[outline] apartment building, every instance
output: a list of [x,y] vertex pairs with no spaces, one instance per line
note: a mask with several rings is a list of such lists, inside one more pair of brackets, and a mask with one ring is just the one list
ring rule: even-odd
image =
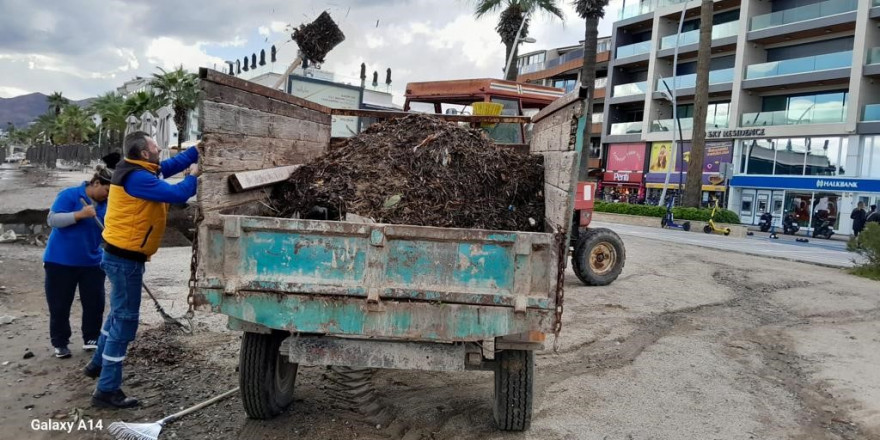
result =
[[[726,200],[728,208],[740,214],[743,223],[755,224],[763,212],[771,211],[779,222],[784,213],[791,213],[804,228],[827,216],[840,234],[851,232],[850,212],[860,200],[869,205],[880,202],[880,0],[720,0],[714,2],[706,156],[703,166],[703,200]],[[657,196],[670,169],[669,181],[675,189],[685,174],[692,133],[700,1],[668,0],[626,0],[612,31],[601,142],[605,153],[605,174],[637,188],[647,197]],[[673,121],[672,91],[674,91],[680,128]],[[727,181],[721,172],[729,162],[733,176]],[[679,52],[677,69],[672,72],[676,44]],[[682,142],[673,146],[673,130]],[[685,18],[678,35],[682,10]]]
[[[518,73],[517,81],[565,89],[566,93],[573,91],[580,83],[580,71],[583,64],[583,41],[576,45],[546,50],[533,51],[519,56],[516,62]],[[611,37],[598,38],[597,47],[597,59],[594,103],[592,117],[591,138],[588,165],[592,175],[597,178],[601,178],[602,144],[601,140],[608,66],[611,53]]]

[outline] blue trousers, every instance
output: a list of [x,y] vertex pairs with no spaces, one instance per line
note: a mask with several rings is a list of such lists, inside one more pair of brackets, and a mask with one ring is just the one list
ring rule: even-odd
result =
[[142,283],[145,267],[144,263],[122,258],[105,252],[101,266],[112,286],[110,296],[110,310],[101,330],[97,348],[91,361],[93,365],[102,367],[101,375],[96,388],[103,392],[112,392],[120,389],[122,382],[122,361],[125,359],[128,345],[135,337],[138,328]]

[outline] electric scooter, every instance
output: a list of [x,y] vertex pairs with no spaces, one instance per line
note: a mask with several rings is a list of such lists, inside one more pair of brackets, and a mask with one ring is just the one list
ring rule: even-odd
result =
[[716,200],[714,205],[712,211],[708,224],[704,226],[703,231],[708,234],[713,232],[727,236],[729,235],[731,231],[730,228],[724,228],[717,226],[714,220],[714,217],[718,209],[718,200]]
[[681,229],[685,231],[689,231],[691,226],[689,221],[685,221],[680,224],[675,222],[674,217],[672,210],[672,206],[674,205],[674,198],[673,196],[667,204],[665,216],[661,220],[661,228],[672,228]]

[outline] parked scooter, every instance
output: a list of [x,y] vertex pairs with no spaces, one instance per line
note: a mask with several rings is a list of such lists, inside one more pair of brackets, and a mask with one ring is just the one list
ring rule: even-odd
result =
[[793,214],[789,213],[783,217],[783,233],[786,235],[795,235],[799,231],[800,227],[797,223],[795,218]]
[[764,212],[760,217],[758,225],[761,232],[767,232],[771,229],[773,220],[773,215],[769,212]]
[[685,231],[689,231],[691,226],[689,221],[685,221],[679,224],[675,222],[674,217],[672,210],[674,203],[675,198],[671,197],[666,207],[666,212],[664,216],[661,220],[661,227],[666,228],[668,227],[671,228],[681,229]]
[[703,231],[708,234],[713,232],[727,236],[731,233],[730,228],[724,228],[717,226],[714,220],[715,215],[718,209],[718,201],[716,198],[708,224],[704,227]]
[[828,216],[820,216],[814,217],[813,222],[813,228],[812,237],[816,238],[820,236],[826,239],[830,239],[834,232],[833,228],[831,226],[831,222]]

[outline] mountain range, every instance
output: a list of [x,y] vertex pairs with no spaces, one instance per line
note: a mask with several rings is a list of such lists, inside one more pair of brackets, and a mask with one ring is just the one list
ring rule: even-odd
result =
[[[11,123],[17,128],[23,128],[40,116],[48,111],[48,96],[41,93],[33,93],[10,98],[0,98],[0,129],[6,129],[7,123]],[[88,98],[80,101],[73,101],[71,102],[81,107],[85,107],[89,105],[94,98]]]

